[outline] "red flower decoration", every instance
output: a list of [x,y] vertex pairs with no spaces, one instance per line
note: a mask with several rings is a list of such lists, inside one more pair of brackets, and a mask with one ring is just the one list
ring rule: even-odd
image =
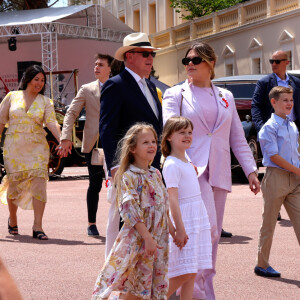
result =
[[108,188],[110,184],[109,185],[110,181],[108,178],[105,182],[106,189],[107,188]]
[[229,105],[228,101],[224,98],[222,98],[222,100],[225,104],[227,109],[229,106]]

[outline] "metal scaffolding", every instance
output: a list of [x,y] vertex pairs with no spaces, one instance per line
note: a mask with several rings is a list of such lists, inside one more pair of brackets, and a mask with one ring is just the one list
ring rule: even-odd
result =
[[59,89],[58,80],[57,76],[52,76],[52,72],[57,71],[58,71],[58,64],[57,41],[57,33],[53,32],[48,32],[46,33],[42,33],[41,36],[42,59],[43,68],[45,72],[49,72],[49,85],[47,86],[46,93],[48,95],[53,99],[57,99],[59,95]]
[[57,76],[51,76],[52,72],[59,71],[58,63],[57,38],[72,38],[91,39],[115,42],[120,42],[128,34],[132,32],[128,31],[123,31],[106,28],[103,28],[103,8],[99,5],[92,5],[79,12],[75,13],[78,17],[82,17],[86,18],[86,26],[56,22],[38,23],[28,24],[24,23],[16,25],[0,25],[0,38],[13,37],[17,38],[22,37],[34,37],[41,40],[42,60],[42,64],[45,71],[50,73],[48,82],[52,88],[47,91],[51,98],[56,98],[59,94]]

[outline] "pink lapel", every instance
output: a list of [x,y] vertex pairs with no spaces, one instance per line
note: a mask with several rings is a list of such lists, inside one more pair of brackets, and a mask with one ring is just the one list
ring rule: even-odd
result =
[[209,130],[209,128],[203,115],[201,107],[198,102],[196,98],[194,97],[187,80],[186,80],[184,84],[182,86],[183,105],[184,107],[185,102],[196,112],[204,126]]
[[[224,114],[227,108],[226,106],[228,104],[228,100],[225,99],[223,94],[221,90],[219,88],[212,84],[212,86],[216,99],[218,107],[218,112],[217,119],[215,124],[214,129],[215,130],[220,126],[223,120]],[[224,98],[225,100],[225,101],[223,100]],[[227,104],[226,103],[227,101]]]

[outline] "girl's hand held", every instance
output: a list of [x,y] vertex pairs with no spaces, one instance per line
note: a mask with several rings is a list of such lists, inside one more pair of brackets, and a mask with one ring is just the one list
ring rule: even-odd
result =
[[150,237],[145,238],[145,253],[150,256],[155,255],[157,255],[157,249],[161,249],[164,247],[159,246],[156,241],[151,237],[153,236],[148,236]]
[[186,234],[185,230],[177,230],[176,233],[174,242],[176,246],[180,248],[181,249],[186,245],[188,238],[187,234]]

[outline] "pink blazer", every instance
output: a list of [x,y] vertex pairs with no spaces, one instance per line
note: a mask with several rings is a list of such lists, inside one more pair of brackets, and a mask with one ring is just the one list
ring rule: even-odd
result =
[[239,116],[237,112],[233,96],[231,92],[213,85],[214,92],[217,99],[218,107],[218,114],[216,123],[214,129],[210,131],[204,117],[197,99],[194,97],[187,81],[185,81],[182,85],[178,85],[171,88],[166,91],[163,98],[163,122],[165,123],[167,119],[173,116],[180,116],[180,105],[182,105],[182,111],[181,115],[190,119],[194,125],[192,146],[187,150],[187,153],[194,164],[198,167],[209,167],[209,185],[229,191],[231,191],[231,164],[230,147],[241,165],[246,176],[257,169],[252,153],[247,143]]

